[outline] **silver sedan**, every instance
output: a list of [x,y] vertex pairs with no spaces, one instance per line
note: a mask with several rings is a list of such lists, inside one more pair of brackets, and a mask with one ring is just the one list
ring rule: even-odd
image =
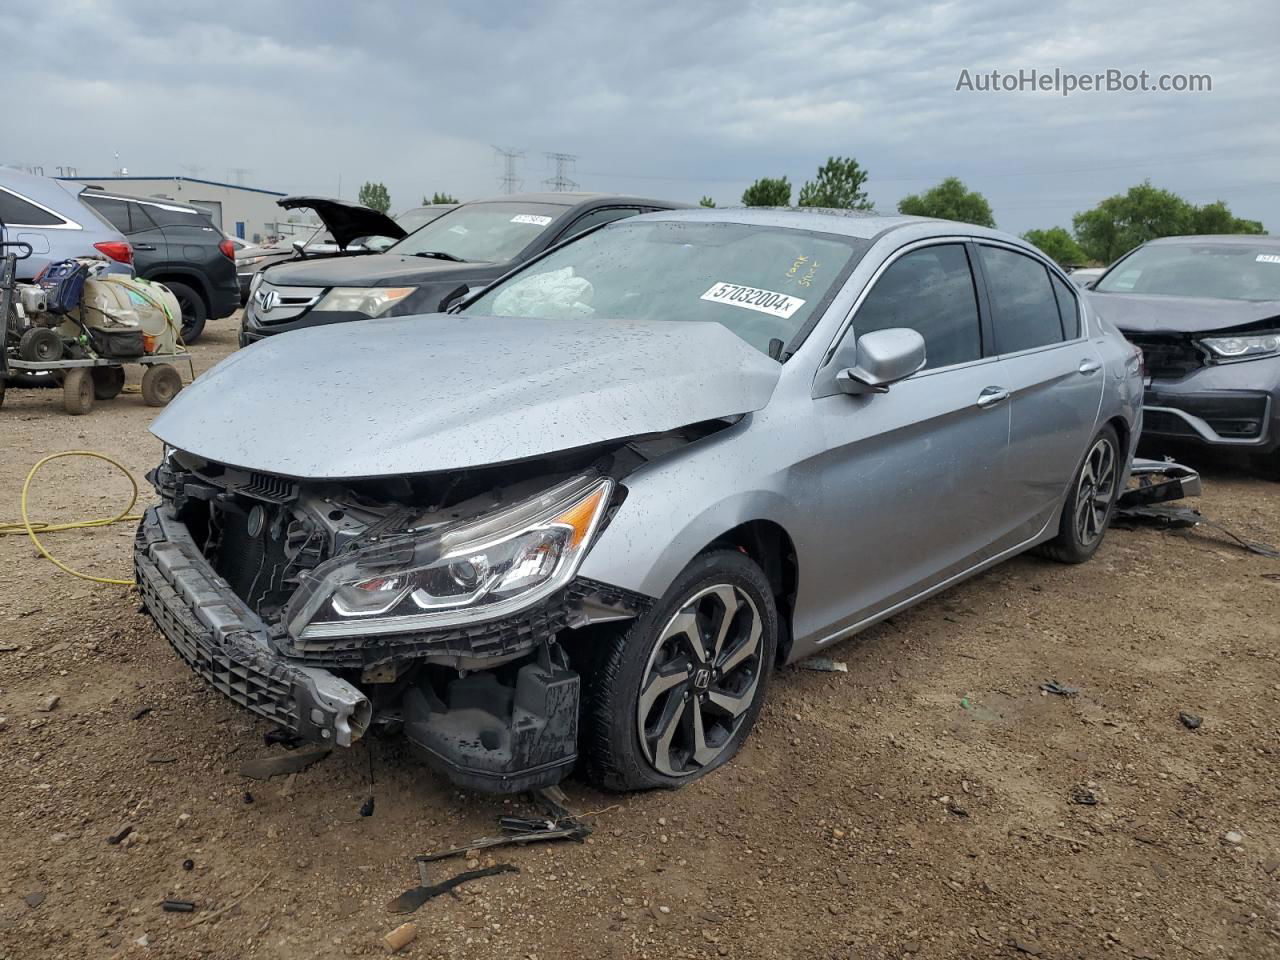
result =
[[813,654],[1004,559],[1033,548],[1060,562],[1082,563],[1098,550],[1140,432],[1142,385],[1138,352],[1093,312],[1064,274],[1029,244],[993,230],[943,221],[790,211],[712,210],[657,213],[611,224],[554,249],[475,295],[454,313],[312,328],[242,350],[184,391],[154,423],[167,455],[153,476],[163,502],[143,518],[136,555],[142,597],[180,656],[226,696],[304,738],[348,746],[376,723],[401,729],[432,766],[462,786],[508,792],[557,782],[582,758],[587,777],[612,790],[682,786],[728,761],[750,733],[776,666]]

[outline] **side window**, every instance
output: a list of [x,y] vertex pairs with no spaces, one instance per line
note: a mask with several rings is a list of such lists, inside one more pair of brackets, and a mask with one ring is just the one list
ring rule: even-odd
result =
[[0,218],[7,226],[55,226],[64,223],[63,218],[48,212],[20,197],[0,188]]
[[139,208],[158,226],[180,226],[199,227],[206,226],[206,218],[204,214],[185,210],[150,204],[139,204]]
[[960,244],[944,244],[915,250],[898,259],[881,275],[853,318],[851,334],[857,336],[877,330],[900,327],[915,329],[924,338],[926,346],[926,368],[937,368],[979,359],[982,355],[981,332],[974,282],[965,248]]
[[132,232],[129,214],[128,204],[123,201],[110,198],[87,195],[82,195],[87,204],[107,219],[110,224],[123,234],[127,235]]
[[1058,303],[1046,267],[1035,259],[1013,251],[979,244],[979,249],[991,303],[996,352],[1000,354],[1007,354],[1060,342],[1064,339]]
[[598,225],[628,218],[636,215],[640,212],[638,208],[618,207],[598,208],[582,215],[576,220],[562,233],[557,242],[570,238]]
[[1069,340],[1075,339],[1081,335],[1080,324],[1080,312],[1076,297],[1069,284],[1061,280],[1058,276],[1051,274],[1055,294],[1057,299],[1064,339]]

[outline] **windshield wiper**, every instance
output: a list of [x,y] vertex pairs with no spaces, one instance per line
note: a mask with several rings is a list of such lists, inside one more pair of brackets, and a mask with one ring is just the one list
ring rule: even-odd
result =
[[412,255],[419,257],[439,259],[454,262],[469,262],[461,258],[446,252],[436,251],[420,251]]

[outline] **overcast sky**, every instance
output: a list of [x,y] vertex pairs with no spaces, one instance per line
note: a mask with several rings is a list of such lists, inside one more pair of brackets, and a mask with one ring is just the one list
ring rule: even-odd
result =
[[[1022,0],[970,0],[964,3],[751,3],[734,0],[648,2],[281,3],[277,2],[8,2],[0,6],[3,76],[10,111],[0,129],[0,163],[74,166],[81,176],[104,175],[123,164],[131,174],[196,176],[300,193],[353,196],[363,180],[385,181],[396,213],[438,189],[469,199],[497,193],[502,170],[491,145],[524,150],[519,172],[528,190],[553,174],[546,152],[576,154],[572,176],[586,189],[736,205],[745,186],[760,175],[787,175],[797,188],[829,154],[854,155],[870,172],[869,193],[882,211],[893,211],[899,198],[954,174],[988,197],[999,226],[1015,232],[1069,222],[1072,214],[1147,177],[1199,203],[1219,199],[1280,233],[1280,57],[1280,5],[1274,1],[1032,4]],[[960,74],[1020,69],[1210,74],[1211,93],[956,92]]]

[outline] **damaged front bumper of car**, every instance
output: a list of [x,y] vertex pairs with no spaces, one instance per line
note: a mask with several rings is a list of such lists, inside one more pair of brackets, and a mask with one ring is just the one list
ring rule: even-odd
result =
[[404,479],[356,484],[308,483],[225,466],[171,451],[150,477],[163,501],[145,512],[136,538],[135,569],[143,603],[180,657],[212,687],[231,700],[305,740],[348,747],[375,725],[403,732],[432,766],[458,785],[488,792],[515,792],[559,782],[576,763],[580,681],[557,637],[562,631],[600,620],[633,618],[649,599],[576,576],[578,563],[622,495],[612,478],[587,469],[556,476],[529,476],[497,488],[461,475],[418,486]]

